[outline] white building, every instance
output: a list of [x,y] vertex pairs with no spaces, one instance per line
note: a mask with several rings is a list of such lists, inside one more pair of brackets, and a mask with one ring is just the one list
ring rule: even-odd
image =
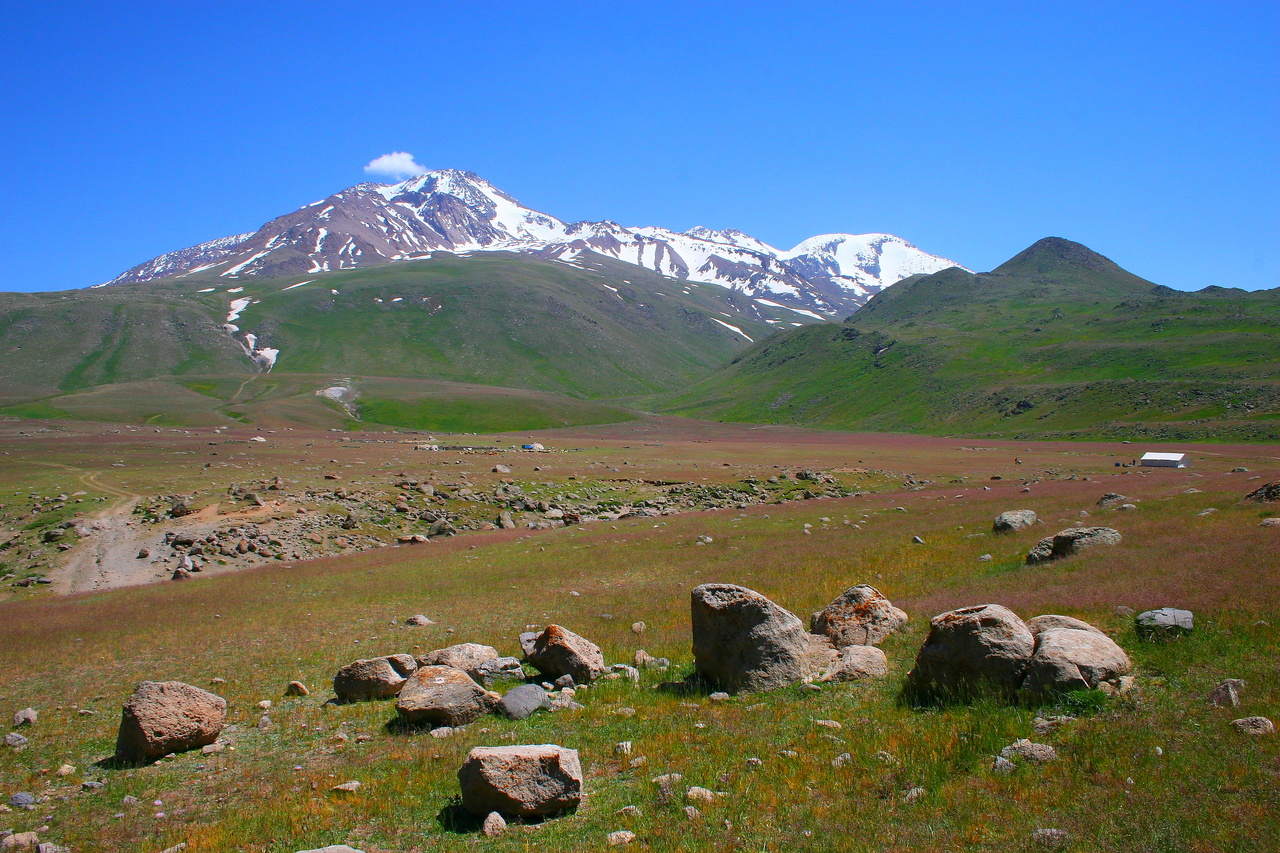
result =
[[1189,466],[1189,461],[1184,453],[1174,453],[1146,452],[1140,459],[1140,465],[1146,467],[1163,467],[1184,468]]

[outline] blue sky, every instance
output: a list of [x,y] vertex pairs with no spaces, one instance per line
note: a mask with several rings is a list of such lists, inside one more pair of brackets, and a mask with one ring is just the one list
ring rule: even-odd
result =
[[1186,290],[1212,285],[1280,287],[1280,3],[666,3],[32,3],[9,0],[0,39],[0,290],[47,290],[91,286],[159,253],[245,230],[366,178],[361,168],[377,155],[406,150],[426,167],[473,170],[528,205],[566,220],[613,219],[628,225],[736,227],[781,248],[822,232],[890,232],[980,271],[992,268],[1042,236],[1077,239],[1150,280]]

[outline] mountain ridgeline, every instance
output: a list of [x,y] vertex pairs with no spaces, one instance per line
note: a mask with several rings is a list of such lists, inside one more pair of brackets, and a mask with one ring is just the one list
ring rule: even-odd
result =
[[1145,281],[1078,243],[1047,237],[987,274],[954,269],[908,278],[883,291],[844,323],[812,325],[779,333],[742,353],[731,365],[686,390],[659,399],[662,409],[693,417],[838,428],[1017,437],[1147,437],[1173,439],[1280,439],[1280,290],[1255,291],[1213,287],[1189,294]]

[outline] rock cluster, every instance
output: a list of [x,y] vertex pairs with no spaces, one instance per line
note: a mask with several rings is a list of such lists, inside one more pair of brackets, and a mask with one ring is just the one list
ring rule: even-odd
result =
[[907,693],[919,699],[961,699],[988,690],[1008,698],[1021,693],[1034,698],[1075,690],[1096,688],[1105,684],[1119,689],[1120,679],[1131,671],[1130,659],[1117,644],[1094,627],[1068,617],[1042,616],[1025,623],[1010,610],[1000,605],[989,604],[952,610],[932,618],[930,631],[907,678]]

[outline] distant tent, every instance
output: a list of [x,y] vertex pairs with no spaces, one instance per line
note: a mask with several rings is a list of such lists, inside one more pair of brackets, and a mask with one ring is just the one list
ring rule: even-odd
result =
[[1190,466],[1185,453],[1170,453],[1148,452],[1143,455],[1140,460],[1140,465],[1146,467],[1163,467],[1184,468]]
[[526,451],[541,452],[545,451],[545,447],[540,443],[536,443],[529,444],[522,444],[521,449]]

